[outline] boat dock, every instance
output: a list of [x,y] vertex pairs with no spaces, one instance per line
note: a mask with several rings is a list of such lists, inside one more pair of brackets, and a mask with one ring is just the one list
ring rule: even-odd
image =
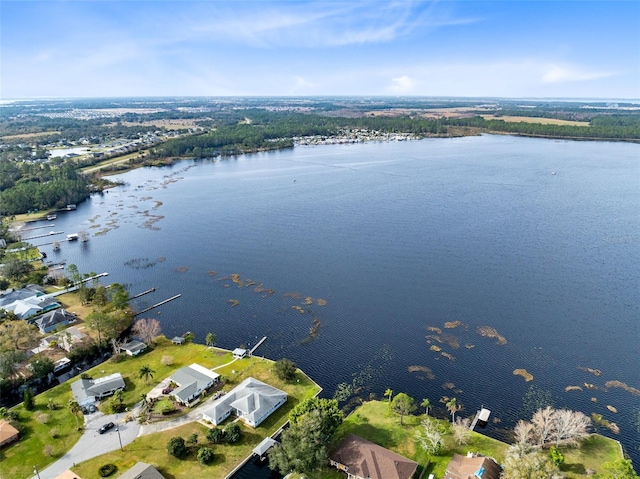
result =
[[265,336],[257,343],[253,347],[249,352],[249,356],[253,355],[254,351],[267,339],[267,336]]
[[50,231],[49,233],[32,236],[31,237],[21,238],[22,241],[45,237],[55,235],[63,234],[65,232],[61,231],[57,231],[59,232],[54,231]]
[[178,294],[174,296],[157,303],[134,314],[136,315],[133,316],[137,316],[144,313],[149,311],[178,298],[182,295]]
[[130,300],[138,298],[145,295],[156,291],[156,288],[154,287],[152,288],[147,290],[130,297]]
[[483,428],[487,425],[491,411],[481,406],[481,409],[477,412],[473,421],[470,426],[470,429],[473,430],[478,425]]

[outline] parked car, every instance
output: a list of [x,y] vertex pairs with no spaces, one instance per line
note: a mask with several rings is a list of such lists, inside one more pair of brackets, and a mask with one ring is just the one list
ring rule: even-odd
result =
[[103,434],[112,428],[116,426],[115,425],[113,422],[108,422],[100,427],[98,431],[101,434]]
[[168,394],[173,390],[170,388],[166,388],[162,389],[162,394]]

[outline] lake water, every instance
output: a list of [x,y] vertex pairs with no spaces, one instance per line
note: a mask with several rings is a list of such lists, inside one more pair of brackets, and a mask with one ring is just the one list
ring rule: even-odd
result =
[[[263,336],[269,337],[256,353],[274,359],[289,357],[316,380],[330,397],[340,382],[354,383],[361,398],[381,397],[386,388],[430,400],[439,415],[447,413],[439,399],[454,396],[465,406],[461,416],[471,416],[483,405],[492,410],[492,420],[485,433],[500,438],[531,407],[523,398],[532,385],[550,393],[556,406],[601,414],[621,428],[617,435],[602,427],[598,431],[620,440],[638,465],[640,395],[614,385],[640,388],[640,145],[617,143],[560,141],[499,136],[481,136],[407,142],[305,147],[216,161],[183,161],[170,168],[139,169],[119,176],[127,184],[80,204],[76,211],[58,215],[54,229],[70,233],[84,229],[92,235],[88,244],[64,243],[58,253],[43,245],[51,260],[77,264],[81,272],[110,272],[109,280],[128,284],[132,295],[155,286],[157,291],[136,301],[138,310],[179,293],[182,297],[144,315],[158,318],[167,337],[192,331],[201,343],[208,331],[216,334],[222,347],[252,346]],[[513,372],[522,368],[534,376],[530,383]],[[478,332],[499,333],[506,344]],[[585,368],[601,370],[599,377]]]

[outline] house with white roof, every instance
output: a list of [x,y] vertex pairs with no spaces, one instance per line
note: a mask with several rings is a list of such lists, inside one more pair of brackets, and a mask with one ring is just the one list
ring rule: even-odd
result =
[[179,402],[187,406],[191,406],[195,401],[200,396],[208,389],[219,381],[220,375],[198,364],[194,364],[176,370],[169,378],[169,380],[179,386],[170,393]]
[[121,373],[115,373],[104,377],[96,379],[89,379],[81,378],[73,383],[71,385],[72,392],[76,400],[80,406],[87,406],[93,404],[97,401],[113,394],[118,390],[125,390],[125,383]]
[[203,413],[203,419],[217,426],[233,413],[241,419],[248,425],[255,428],[277,409],[287,401],[287,393],[254,378],[249,377],[228,393],[215,401],[211,407]]

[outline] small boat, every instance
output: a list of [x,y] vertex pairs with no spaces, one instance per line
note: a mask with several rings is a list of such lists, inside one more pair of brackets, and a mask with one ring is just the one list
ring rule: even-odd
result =
[[68,234],[67,236],[67,240],[70,241],[75,241],[79,239],[79,235],[77,234]]
[[50,214],[48,215],[47,216],[47,220],[51,221],[57,219],[57,215],[55,214]]

